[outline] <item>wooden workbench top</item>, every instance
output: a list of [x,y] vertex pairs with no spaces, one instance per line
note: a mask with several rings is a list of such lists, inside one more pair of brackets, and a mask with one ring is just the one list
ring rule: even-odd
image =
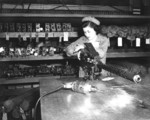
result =
[[[94,93],[84,94],[78,93],[71,90],[65,90],[63,89],[44,97],[41,101],[41,114],[42,120],[149,120],[150,118],[150,107],[149,109],[150,101],[150,95],[149,90],[150,92],[150,88],[149,84],[135,84],[134,82],[124,79],[120,77],[116,77],[114,80],[108,81],[87,81],[91,84],[95,86],[99,89],[99,91]],[[54,79],[46,78],[42,78],[44,79],[40,81],[40,95],[43,95],[57,88],[63,84],[61,83],[73,81],[77,80],[77,78],[58,78]],[[144,106],[143,104],[144,101]]]

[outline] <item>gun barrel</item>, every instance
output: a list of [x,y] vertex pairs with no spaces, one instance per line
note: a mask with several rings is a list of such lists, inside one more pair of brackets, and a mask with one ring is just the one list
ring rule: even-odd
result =
[[142,80],[140,76],[141,75],[135,75],[134,73],[123,70],[116,67],[112,65],[107,65],[103,64],[100,60],[97,65],[98,65],[98,67],[108,71],[115,74],[127,79],[128,79],[135,82],[136,83],[142,82],[140,81]]

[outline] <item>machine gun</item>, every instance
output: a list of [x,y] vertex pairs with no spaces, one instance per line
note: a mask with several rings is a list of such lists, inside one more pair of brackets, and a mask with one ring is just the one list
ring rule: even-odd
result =
[[94,65],[96,65],[99,69],[103,69],[110,72],[122,77],[135,82],[135,83],[139,83],[141,80],[141,79],[140,75],[132,73],[133,72],[129,72],[122,69],[114,66],[115,65],[111,65],[103,64],[100,60],[98,52],[97,52],[91,43],[83,43],[85,44],[85,48],[81,50],[80,57],[82,64],[84,63],[84,65],[89,67],[89,68]]

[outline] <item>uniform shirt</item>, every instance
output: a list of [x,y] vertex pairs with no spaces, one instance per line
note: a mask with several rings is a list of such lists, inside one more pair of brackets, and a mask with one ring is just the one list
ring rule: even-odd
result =
[[[99,55],[101,62],[105,64],[106,62],[106,56],[108,48],[110,44],[109,38],[107,38],[107,37],[100,34],[98,34],[97,39],[96,41],[90,43],[94,44],[93,45],[93,46],[95,49],[99,54]],[[84,43],[88,43],[90,41],[84,36],[81,37],[74,42],[69,45],[66,49],[66,52],[68,56],[74,56],[77,54],[73,52],[75,52],[75,48],[79,45],[84,45]]]

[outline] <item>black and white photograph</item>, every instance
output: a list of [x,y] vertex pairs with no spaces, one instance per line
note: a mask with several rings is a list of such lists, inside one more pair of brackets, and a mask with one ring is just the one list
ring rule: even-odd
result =
[[0,0],[0,120],[150,120],[150,0]]

